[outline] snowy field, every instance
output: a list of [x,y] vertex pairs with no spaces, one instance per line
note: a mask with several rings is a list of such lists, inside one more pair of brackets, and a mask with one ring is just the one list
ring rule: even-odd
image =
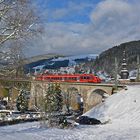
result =
[[102,121],[102,122],[109,121],[109,123],[102,125],[91,126],[85,125],[80,125],[73,129],[42,128],[40,128],[40,126],[39,122],[30,123],[18,124],[17,125],[0,127],[0,140],[140,140],[140,86],[130,86],[129,85],[128,90],[124,90],[117,94],[115,94],[111,96],[103,103],[94,108],[85,114],[83,114],[92,117],[94,117]]

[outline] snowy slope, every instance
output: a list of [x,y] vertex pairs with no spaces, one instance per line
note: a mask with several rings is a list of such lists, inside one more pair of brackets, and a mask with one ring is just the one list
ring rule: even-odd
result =
[[10,126],[0,127],[0,140],[54,140],[140,140],[140,92],[139,94],[140,89],[140,85],[138,86],[130,86],[129,85],[128,90],[124,90],[118,93],[111,96],[107,99],[105,103],[101,104],[97,107],[94,108],[85,114],[85,115],[89,115],[91,117],[95,117],[102,120],[103,121],[110,119],[111,119],[111,122],[107,124],[102,125],[90,126],[84,125],[86,126],[80,125],[73,129],[68,129],[46,128],[40,128],[40,124],[37,122],[31,123],[27,123]]
[[99,55],[95,54],[87,54],[85,55],[78,55],[65,57],[60,57],[56,59],[53,59],[53,61],[59,61],[70,60],[73,61],[71,60],[82,59],[86,59],[84,58],[93,59],[97,59],[95,58]]
[[111,97],[106,100],[107,101],[103,103],[92,109],[86,113],[84,115],[99,119],[100,120],[103,122],[109,120],[111,120],[111,122],[118,122],[132,124],[136,124],[134,125],[140,124],[140,86],[130,86],[129,85],[128,90],[124,90],[120,92],[117,94],[112,95]]
[[95,60],[98,55],[96,54],[87,54],[85,55],[79,55],[64,57],[59,57],[55,59],[50,60],[53,62],[59,62],[60,60],[60,62],[68,60],[69,62],[68,66],[72,66],[77,64],[77,62],[75,61],[84,59],[91,60],[91,59]]
[[39,60],[35,62],[25,65],[25,68],[27,72],[26,73],[30,72],[29,71],[29,69],[34,72],[35,69],[39,69],[37,70],[42,71],[44,69],[58,69],[62,67],[68,67],[75,66],[75,65],[80,63],[82,62],[86,62],[90,60],[95,60],[98,55],[96,54],[87,54],[85,55],[77,55],[73,56],[61,57],[54,58],[54,57],[50,59],[47,59]]

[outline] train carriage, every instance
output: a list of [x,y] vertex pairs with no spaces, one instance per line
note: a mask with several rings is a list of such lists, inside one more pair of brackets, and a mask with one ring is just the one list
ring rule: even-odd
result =
[[50,74],[46,75],[48,74],[44,74],[40,75],[37,75],[35,79],[38,80],[53,82],[73,82],[88,83],[101,83],[101,79],[99,77],[95,76],[92,74],[63,74],[57,75],[59,74],[54,74],[48,75]]

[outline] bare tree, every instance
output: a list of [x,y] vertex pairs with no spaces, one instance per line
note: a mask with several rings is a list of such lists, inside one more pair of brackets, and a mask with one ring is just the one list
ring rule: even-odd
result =
[[9,71],[13,71],[13,72],[12,76],[17,77],[22,77],[24,76],[25,78],[24,72],[25,58],[24,54],[22,50],[22,44],[19,43],[21,42],[12,42],[11,44],[9,53],[10,61],[7,67],[7,69],[11,70]]
[[[30,0],[0,0],[0,45],[1,45],[7,41],[10,40],[21,40],[29,38],[31,36],[39,31],[41,31],[38,25],[37,24],[39,19],[36,14],[34,9]],[[35,26],[36,24],[36,28]]]
[[23,49],[26,45],[27,40],[31,40],[31,38],[40,33],[42,33],[42,24],[40,24],[40,19],[37,12],[36,7],[33,6],[33,0],[32,2],[29,0],[0,0],[0,49],[2,48],[3,50],[3,46],[9,46],[10,48],[10,56],[9,56],[12,62],[6,69],[11,72],[12,70],[17,75],[23,68],[25,58],[23,54]]

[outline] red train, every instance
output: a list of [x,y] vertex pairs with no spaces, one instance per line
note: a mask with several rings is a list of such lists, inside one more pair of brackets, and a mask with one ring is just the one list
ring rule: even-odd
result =
[[49,75],[44,74],[40,75],[37,75],[35,79],[38,80],[43,80],[51,82],[73,82],[88,83],[101,83],[101,79],[99,77],[95,76],[92,74],[63,74],[57,75],[59,74],[55,74]]

